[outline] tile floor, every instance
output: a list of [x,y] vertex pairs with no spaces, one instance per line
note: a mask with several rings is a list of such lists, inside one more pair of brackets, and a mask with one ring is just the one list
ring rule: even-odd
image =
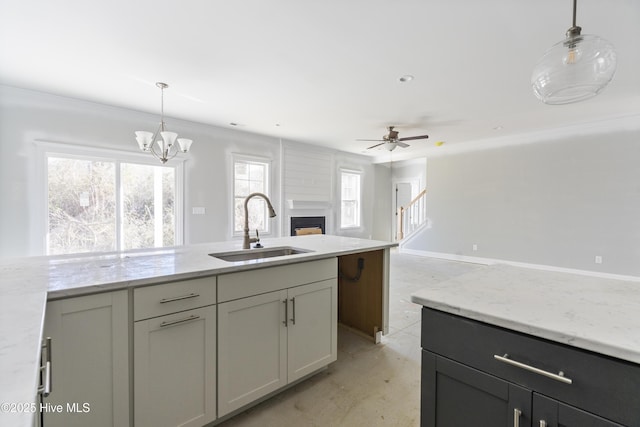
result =
[[338,346],[338,360],[326,370],[221,424],[225,427],[248,426],[272,427],[341,426],[355,427],[390,426],[418,426],[420,415],[420,306],[410,302],[410,295],[425,285],[436,283],[483,267],[480,265],[442,260],[398,253],[395,249],[391,254],[390,285],[390,331],[378,345],[339,327]]

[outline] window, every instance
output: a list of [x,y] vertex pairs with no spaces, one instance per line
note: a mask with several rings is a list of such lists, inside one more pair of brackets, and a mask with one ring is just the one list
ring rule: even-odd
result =
[[[240,157],[235,157],[233,163],[233,171],[234,175],[233,180],[233,205],[234,209],[233,216],[233,235],[239,235],[243,234],[244,228],[244,202],[247,196],[256,192],[262,193],[269,197],[269,160],[263,159]],[[269,233],[269,219],[266,202],[261,198],[257,197],[251,199],[248,205],[248,222],[250,230],[257,230],[262,233]]]
[[183,205],[177,199],[177,167],[145,164],[141,161],[72,154],[46,153],[46,209],[47,213],[46,242],[46,253],[50,255],[90,252],[101,252],[169,246],[181,244],[181,233],[177,233],[176,207]]
[[361,195],[360,188],[361,174],[358,172],[342,170],[341,173],[341,219],[340,228],[355,228],[360,227],[360,215]]

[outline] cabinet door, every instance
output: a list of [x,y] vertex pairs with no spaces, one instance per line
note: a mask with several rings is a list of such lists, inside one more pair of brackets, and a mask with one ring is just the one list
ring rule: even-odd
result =
[[216,381],[216,306],[206,307],[136,322],[134,326],[134,415],[136,427],[187,426],[199,427],[216,419],[215,399]]
[[292,382],[325,366],[337,359],[337,281],[332,279],[288,289],[289,306],[288,311],[289,316],[288,327],[288,382]]
[[42,401],[50,407],[61,404],[59,413],[44,412],[44,424],[48,427],[129,426],[129,408],[128,301],[127,291],[112,292],[53,301],[47,303],[44,331],[44,336],[52,336],[52,393]]
[[595,415],[565,404],[534,392],[533,397],[533,427],[622,427],[622,425],[609,421]]
[[223,416],[287,384],[286,358],[287,344],[285,321],[285,308],[287,304],[287,291],[283,290],[227,302],[218,305],[218,415]]
[[470,426],[479,427],[522,427],[531,425],[531,391],[458,363],[423,350],[422,356],[421,413],[421,426],[428,427]]

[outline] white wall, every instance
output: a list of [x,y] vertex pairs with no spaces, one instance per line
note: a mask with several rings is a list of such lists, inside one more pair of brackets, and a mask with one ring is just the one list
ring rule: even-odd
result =
[[[111,148],[134,152],[138,151],[133,132],[142,129],[155,129],[159,118],[155,115],[0,85],[0,258],[42,254],[42,242],[33,225],[42,220],[35,208],[42,183],[37,178],[35,140],[42,140],[94,147]],[[168,118],[167,126],[182,136],[192,138],[194,143],[185,163],[185,243],[231,240],[230,223],[230,160],[233,153],[263,156],[272,160],[273,202],[281,216],[286,196],[281,190],[282,145],[297,146],[293,141],[280,142],[277,138]],[[336,168],[346,164],[362,169],[364,174],[363,204],[366,206],[362,229],[354,231],[351,235],[367,238],[373,234],[374,214],[373,210],[375,169],[367,157],[313,147],[328,152]],[[273,222],[275,235],[280,235],[283,222],[281,217]],[[206,215],[192,215],[192,207],[205,207]],[[334,191],[330,214],[335,216],[335,208],[338,204]],[[311,146],[298,144],[304,150]]]
[[[427,216],[432,220],[432,228],[425,230],[406,245],[407,249],[453,255],[479,257],[640,277],[640,131],[636,129],[624,129],[538,141],[533,143],[429,158],[427,205]],[[595,255],[602,256],[602,264],[595,264]],[[471,250],[474,244],[478,245],[478,251]]]

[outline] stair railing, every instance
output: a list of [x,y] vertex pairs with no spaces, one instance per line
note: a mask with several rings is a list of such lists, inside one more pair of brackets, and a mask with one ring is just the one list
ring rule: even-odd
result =
[[426,222],[426,189],[424,189],[412,200],[409,203],[406,207],[402,206],[398,208],[397,217],[396,240],[402,240]]

